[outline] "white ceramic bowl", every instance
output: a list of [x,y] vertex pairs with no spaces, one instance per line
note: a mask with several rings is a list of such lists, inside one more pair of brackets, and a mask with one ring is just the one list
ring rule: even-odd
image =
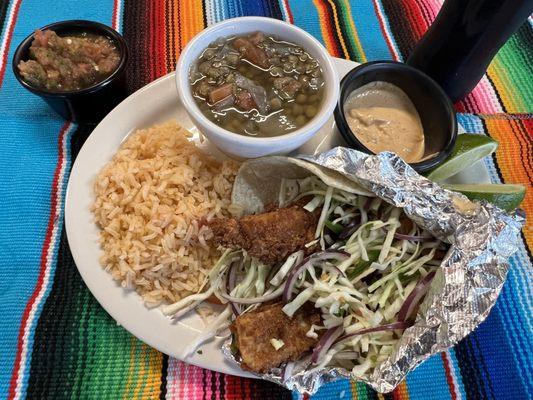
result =
[[[243,17],[226,20],[202,31],[191,40],[182,52],[177,64],[176,84],[178,93],[185,109],[194,123],[208,138],[212,142],[225,153],[241,158],[251,158],[274,154],[284,154],[296,149],[315,135],[331,116],[337,102],[339,94],[339,80],[332,61],[326,49],[312,36],[300,28],[278,20],[264,17]],[[194,101],[189,82],[189,72],[191,65],[195,62],[206,47],[218,38],[249,33],[256,31],[261,31],[299,45],[318,61],[322,69],[325,83],[324,98],[320,109],[314,118],[301,128],[290,133],[274,137],[253,137],[237,134],[221,128],[204,116]]]

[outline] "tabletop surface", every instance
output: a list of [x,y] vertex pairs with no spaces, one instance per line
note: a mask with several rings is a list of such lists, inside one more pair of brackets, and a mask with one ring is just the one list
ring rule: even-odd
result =
[[[63,206],[70,168],[92,127],[60,120],[41,99],[22,89],[11,71],[11,60],[16,46],[32,31],[51,22],[70,19],[98,20],[122,32],[130,47],[131,61],[127,72],[130,92],[172,71],[182,48],[200,29],[224,19],[243,15],[261,15],[285,20],[306,29],[324,44],[331,55],[360,62],[384,59],[405,60],[438,11],[442,0],[153,0],[149,1],[133,0],[0,0],[0,233],[0,398],[80,399],[284,399],[303,397],[270,383],[220,374],[179,362],[147,346],[116,324],[95,300],[82,281],[73,262],[64,231]],[[490,136],[501,143],[496,153],[484,160],[494,183],[521,183],[529,188],[522,207],[528,216],[519,251],[511,258],[508,279],[490,316],[479,328],[449,351],[433,356],[412,373],[391,394],[379,395],[366,385],[345,380],[325,385],[312,399],[525,399],[533,397],[533,295],[531,253],[533,246],[533,72],[533,22],[530,18],[498,53],[481,82],[467,98],[456,105],[459,121],[467,131]]]

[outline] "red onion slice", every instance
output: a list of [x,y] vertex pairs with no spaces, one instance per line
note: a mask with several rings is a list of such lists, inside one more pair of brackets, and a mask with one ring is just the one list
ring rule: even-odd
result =
[[428,241],[434,240],[435,239],[431,236],[410,235],[409,235],[396,232],[395,231],[394,237],[395,239],[400,240],[406,240],[419,242]]
[[301,274],[304,271],[309,267],[320,261],[329,260],[343,261],[350,257],[350,254],[344,251],[340,250],[326,250],[312,255],[307,257],[299,264],[295,267],[289,272],[287,280],[284,287],[283,296],[283,301],[285,304],[289,302],[292,296],[292,291],[296,283],[297,279]]
[[323,269],[333,271],[335,272],[340,276],[347,278],[347,277],[346,273],[340,270],[337,266],[333,265],[327,265],[323,267],[325,268]]
[[362,216],[358,215],[347,224],[343,230],[338,236],[341,240],[349,238],[361,225],[361,217]]
[[386,331],[392,331],[401,329],[402,330],[406,329],[412,325],[412,323],[404,321],[399,321],[392,323],[378,326],[370,328],[363,329],[343,336],[336,340],[334,344],[336,344],[347,339],[360,335],[377,332]]
[[226,290],[228,294],[235,288],[236,284],[236,276],[237,268],[240,263],[238,261],[234,261],[230,266],[228,271],[227,273],[226,286]]
[[420,280],[411,292],[404,302],[398,313],[398,321],[407,321],[411,315],[417,307],[421,300],[428,290],[433,279],[436,273],[435,270],[428,273],[425,277]]
[[[227,271],[226,286],[226,292],[229,294],[235,288],[236,282],[236,274],[237,268],[240,263],[238,261],[234,261],[230,266],[228,272]],[[232,311],[235,316],[239,316],[241,312],[240,307],[237,307],[234,302],[230,301],[229,301]]]
[[312,353],[311,360],[314,364],[318,364],[323,358],[329,349],[335,342],[338,337],[342,334],[343,330],[343,326],[337,326],[327,330],[318,342]]

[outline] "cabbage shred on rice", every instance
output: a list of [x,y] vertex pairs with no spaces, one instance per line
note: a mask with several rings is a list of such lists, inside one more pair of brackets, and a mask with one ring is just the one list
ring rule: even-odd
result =
[[92,210],[101,229],[100,242],[103,252],[99,262],[124,287],[136,289],[147,303],[155,305],[164,302],[174,302],[186,296],[199,291],[209,271],[221,255],[220,251],[207,245],[211,232],[201,221],[229,215],[231,190],[239,164],[233,161],[220,162],[205,153],[188,140],[190,133],[175,122],[169,122],[137,131],[123,143],[118,152],[97,176],[94,186],[96,197]]

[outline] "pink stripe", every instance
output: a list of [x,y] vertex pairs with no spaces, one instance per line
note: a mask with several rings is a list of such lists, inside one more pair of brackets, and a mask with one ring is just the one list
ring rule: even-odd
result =
[[475,109],[469,111],[479,113],[497,113],[504,112],[498,100],[497,95],[493,87],[485,75],[473,91],[469,94],[475,99],[476,105]]
[[432,22],[435,18],[439,11],[441,7],[442,2],[441,2],[437,0],[420,0],[420,2],[424,4],[430,15],[430,16],[432,20],[427,22]]
[[175,360],[170,358],[169,358],[168,362],[167,373],[167,385],[166,389],[167,391],[166,395],[166,399],[172,399],[177,397],[177,393],[176,376],[177,372]]

